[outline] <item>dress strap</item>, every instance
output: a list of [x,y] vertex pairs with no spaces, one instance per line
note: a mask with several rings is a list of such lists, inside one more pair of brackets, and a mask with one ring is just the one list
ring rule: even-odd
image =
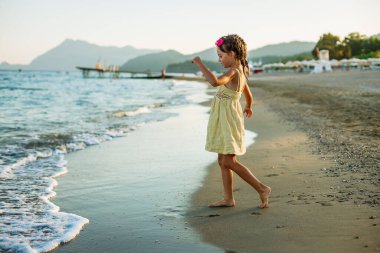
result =
[[240,72],[238,68],[235,68],[236,72],[237,70],[238,76],[238,81],[237,92],[240,92]]

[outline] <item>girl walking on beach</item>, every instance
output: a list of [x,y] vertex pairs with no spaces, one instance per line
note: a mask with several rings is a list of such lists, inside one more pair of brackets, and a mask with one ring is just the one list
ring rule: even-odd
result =
[[[217,92],[212,102],[210,116],[208,124],[207,133],[206,150],[212,152],[218,153],[218,162],[221,169],[224,191],[224,198],[221,200],[209,205],[209,207],[231,207],[235,205],[233,193],[233,171],[237,174],[255,189],[259,194],[261,201],[260,208],[265,208],[269,207],[269,196],[271,192],[271,188],[262,183],[253,175],[251,171],[237,160],[237,155],[243,155],[246,151],[244,143],[244,123],[243,112],[247,119],[251,117],[253,113],[251,109],[252,101],[252,95],[246,81],[249,74],[249,69],[247,61],[247,46],[243,39],[237,35],[228,35],[220,38],[215,43],[220,63],[228,69],[222,76],[218,77],[207,68],[199,57],[194,57],[193,62],[204,75],[207,81],[214,87],[218,87]],[[246,105],[243,111],[239,101],[242,93],[244,94],[246,101]]]

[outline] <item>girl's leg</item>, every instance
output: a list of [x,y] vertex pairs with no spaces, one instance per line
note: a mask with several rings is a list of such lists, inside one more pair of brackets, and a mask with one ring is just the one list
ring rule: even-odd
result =
[[222,154],[218,154],[218,162],[220,166],[221,170],[223,184],[224,190],[224,199],[216,202],[209,205],[209,207],[231,207],[235,205],[235,203],[233,195],[233,171],[223,166],[224,162],[223,161],[223,156]]
[[256,178],[249,169],[242,164],[236,159],[236,155],[223,155],[223,166],[229,168],[239,175],[239,176],[249,184],[259,193],[261,201],[260,208],[264,208],[269,207],[269,196],[271,192],[271,188],[270,187],[265,185]]

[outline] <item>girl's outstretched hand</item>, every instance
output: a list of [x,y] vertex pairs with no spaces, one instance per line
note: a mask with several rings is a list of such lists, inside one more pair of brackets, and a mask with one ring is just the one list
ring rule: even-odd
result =
[[196,64],[197,66],[201,61],[201,60],[199,56],[198,56],[194,58],[193,57],[192,63]]
[[245,117],[248,118],[252,117],[253,113],[252,109],[250,108],[248,108],[246,107],[243,112]]

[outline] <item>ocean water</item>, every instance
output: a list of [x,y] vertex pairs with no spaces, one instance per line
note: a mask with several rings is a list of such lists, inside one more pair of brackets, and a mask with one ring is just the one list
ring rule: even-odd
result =
[[56,177],[67,172],[65,154],[107,141],[135,130],[147,122],[163,120],[177,115],[169,108],[195,102],[199,97],[199,89],[206,89],[203,83],[170,80],[94,79],[83,79],[79,72],[40,72],[26,71],[22,72],[0,71],[0,252],[42,252],[50,250],[75,237],[89,220],[78,215],[59,211],[59,207],[49,200],[56,195],[53,189],[57,184]]

